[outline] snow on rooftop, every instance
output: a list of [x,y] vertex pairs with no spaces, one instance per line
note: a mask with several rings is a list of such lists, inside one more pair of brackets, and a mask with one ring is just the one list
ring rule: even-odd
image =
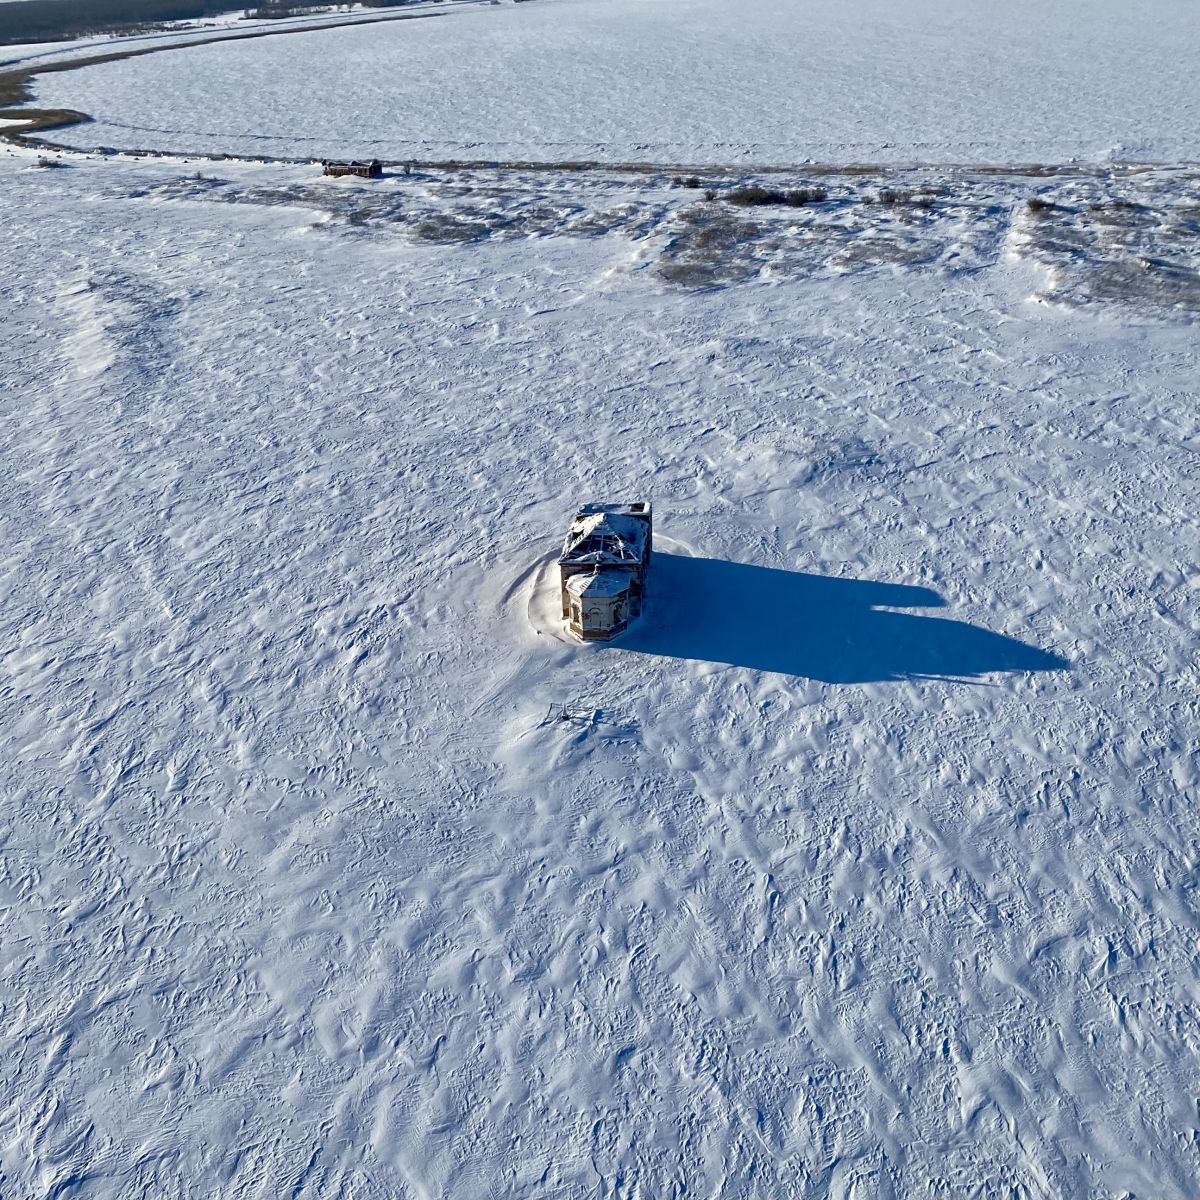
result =
[[632,576],[630,571],[614,567],[610,567],[593,573],[580,573],[573,576],[566,583],[567,591],[578,597],[590,596],[615,596],[625,591],[631,586]]

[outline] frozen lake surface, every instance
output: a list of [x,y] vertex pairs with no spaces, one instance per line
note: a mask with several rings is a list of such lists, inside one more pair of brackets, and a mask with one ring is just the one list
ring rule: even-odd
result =
[[[1193,1197],[1200,1168],[1198,697],[1197,177],[1176,171],[1048,179],[927,172],[896,178],[827,176],[825,204],[747,212],[661,180],[613,173],[459,174],[325,182],[304,167],[81,159],[58,171],[0,150],[0,389],[7,424],[0,452],[0,917],[0,1192],[22,1198],[478,1197]],[[657,509],[651,612],[621,645],[580,648],[557,629],[548,564],[577,502],[645,496]]]
[[1005,3],[906,0],[539,0],[535,3],[462,7],[432,18],[180,50],[42,78],[36,87],[40,102],[88,111],[97,122],[60,135],[71,144],[297,156],[372,155],[388,158],[602,159],[693,163],[830,161],[995,162],[1200,159],[1200,8],[1190,0],[1155,0],[1139,6],[1116,0],[1009,0]]

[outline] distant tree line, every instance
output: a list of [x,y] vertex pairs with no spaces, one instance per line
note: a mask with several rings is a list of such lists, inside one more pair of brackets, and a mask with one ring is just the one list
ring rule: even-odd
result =
[[[254,7],[232,4],[227,0],[22,0],[12,3],[0,3],[0,45],[70,39],[101,33],[131,33],[165,22],[189,20],[244,10],[247,16],[261,18],[290,16],[345,7],[345,0],[262,0]],[[411,0],[357,0],[372,7],[399,6]]]
[[400,7],[415,0],[260,0],[258,6],[246,9],[245,16],[249,19],[278,19],[334,10],[350,10],[356,3],[372,8]]
[[129,31],[153,23],[193,19],[231,11],[231,4],[217,0],[22,0],[18,2],[0,4],[0,44],[58,40],[111,31]]

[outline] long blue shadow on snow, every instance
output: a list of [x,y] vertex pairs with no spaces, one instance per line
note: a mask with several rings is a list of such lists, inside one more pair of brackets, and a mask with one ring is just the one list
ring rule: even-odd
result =
[[645,617],[620,640],[622,650],[738,666],[842,684],[922,678],[968,678],[996,672],[1029,672],[1067,669],[1069,664],[1057,655],[963,622],[887,609],[944,607],[944,600],[928,588],[806,574],[719,560],[655,553],[649,577],[651,603]]

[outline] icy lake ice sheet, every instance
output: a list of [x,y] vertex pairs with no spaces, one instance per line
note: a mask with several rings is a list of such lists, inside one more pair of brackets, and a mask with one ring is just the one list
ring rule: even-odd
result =
[[463,157],[553,160],[584,158],[686,163],[831,161],[1008,162],[1126,159],[1172,162],[1200,157],[1200,9],[1192,0],[1076,0],[943,3],[937,0],[542,0],[514,5],[468,6],[440,17],[170,52],[40,79],[36,90],[41,103],[84,110],[98,121],[60,134],[70,144],[302,156]]
[[[350,219],[347,195],[424,211],[497,185],[489,175],[324,185],[290,168],[103,161],[43,172],[11,153],[0,159],[3,443],[0,624],[2,1180],[19,1197],[479,1196],[917,1196],[1192,1197],[1200,1168],[1197,1019],[1198,461],[1195,324],[1100,299],[1072,308],[1030,302],[1048,282],[1014,198],[1042,181],[996,181],[940,255],[686,288],[658,270],[687,195],[650,180],[556,176],[509,180],[514,205],[568,213],[551,233],[436,242],[402,222]],[[535,619],[548,560],[579,500],[650,493],[661,533],[658,606],[624,648],[571,648]],[[642,221],[567,224],[580,208],[659,215]],[[1063,182],[1065,202],[1095,184]]]

